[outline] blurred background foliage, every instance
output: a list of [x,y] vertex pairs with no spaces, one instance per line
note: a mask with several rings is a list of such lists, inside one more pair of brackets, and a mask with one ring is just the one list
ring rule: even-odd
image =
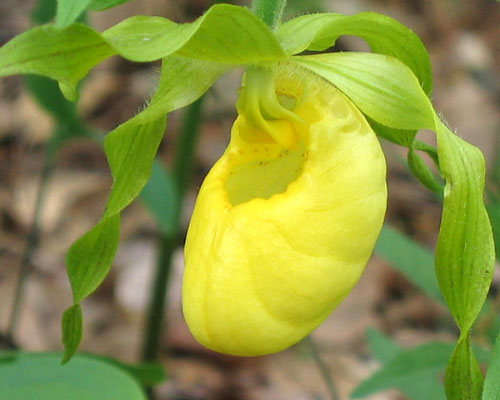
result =
[[[191,337],[182,319],[180,300],[182,265],[182,244],[197,190],[206,172],[224,150],[235,113],[234,105],[241,71],[224,76],[204,98],[191,107],[172,114],[149,184],[136,202],[123,213],[121,243],[114,267],[102,286],[83,304],[87,322],[81,350],[135,363],[151,351],[141,345],[151,282],[169,281],[165,325],[160,338],[160,360],[169,375],[157,388],[157,399],[318,399],[337,398],[402,399],[445,399],[440,380],[456,335],[453,322],[444,308],[433,270],[433,248],[437,237],[441,200],[418,184],[409,171],[403,150],[383,142],[388,162],[389,205],[386,225],[360,283],[331,317],[304,342],[278,355],[248,359],[224,356],[204,350]],[[60,315],[72,299],[64,268],[64,255],[70,244],[99,218],[111,181],[101,145],[104,134],[136,113],[155,88],[157,63],[134,64],[114,56],[97,67],[81,85],[77,105],[65,101],[53,82],[35,76],[0,79],[0,345],[4,349],[21,348],[27,351],[60,350]],[[394,0],[289,0],[284,19],[308,12],[381,12],[399,20],[418,34],[430,52],[434,75],[434,103],[458,134],[485,152],[488,170],[486,198],[498,249],[500,245],[500,109],[500,8],[494,0],[442,0],[430,2]],[[88,12],[81,20],[101,31],[133,14],[158,15],[180,22],[191,22],[212,4],[205,0],[133,0],[105,12]],[[3,0],[0,4],[0,45],[34,24],[47,23],[55,12],[55,1]],[[473,333],[478,358],[486,367],[500,324],[499,275],[496,271],[490,296]],[[334,50],[367,50],[362,40],[342,36]],[[166,276],[153,278],[155,264],[169,261]],[[432,143],[432,135],[421,131],[419,139]],[[155,374],[158,383],[158,370],[147,370],[145,374]]]

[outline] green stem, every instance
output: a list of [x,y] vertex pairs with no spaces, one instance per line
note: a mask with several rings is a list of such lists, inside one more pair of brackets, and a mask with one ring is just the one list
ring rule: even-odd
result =
[[277,27],[281,19],[284,8],[286,4],[286,0],[254,0],[252,4],[252,12],[264,22],[273,30]]
[[327,365],[325,363],[321,357],[317,348],[316,344],[311,335],[309,335],[306,340],[310,348],[311,354],[317,366],[319,371],[325,382],[327,386],[329,394],[331,400],[340,400],[340,398],[337,390]]
[[168,233],[163,233],[159,240],[160,252],[153,282],[150,300],[147,312],[142,350],[142,360],[149,361],[157,359],[160,345],[160,337],[163,325],[165,306],[173,253],[178,246],[181,228],[181,216],[184,197],[186,191],[188,179],[192,164],[194,151],[197,139],[201,118],[203,97],[187,107],[180,133],[177,138],[175,159],[173,165],[173,176],[176,183],[177,194],[175,205],[173,225]]
[[33,254],[39,243],[39,227],[40,213],[49,178],[51,174],[53,162],[53,152],[49,144],[45,150],[44,163],[42,170],[40,185],[37,195],[33,217],[30,229],[27,236],[25,249],[20,263],[18,279],[16,285],[13,304],[10,316],[6,335],[9,342],[14,343],[14,337],[20,315],[21,308],[26,280],[31,270],[31,261]]

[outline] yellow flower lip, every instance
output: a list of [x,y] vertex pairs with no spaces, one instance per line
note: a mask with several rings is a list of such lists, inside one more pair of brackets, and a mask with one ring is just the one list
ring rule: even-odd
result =
[[276,91],[296,100],[293,111],[303,122],[284,120],[283,129],[290,129],[296,136],[296,143],[288,148],[266,135],[243,115],[239,116],[233,125],[230,144],[207,176],[200,190],[188,232],[185,249],[185,270],[183,284],[183,310],[186,321],[195,338],[206,347],[219,352],[243,356],[263,355],[283,350],[300,340],[321,323],[347,294],[358,280],[370,255],[382,224],[386,205],[385,162],[378,140],[363,116],[349,100],[336,89],[313,75],[284,65],[276,77]]

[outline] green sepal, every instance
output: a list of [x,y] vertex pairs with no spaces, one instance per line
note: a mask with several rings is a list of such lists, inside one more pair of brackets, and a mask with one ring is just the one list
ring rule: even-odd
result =
[[202,96],[222,74],[228,70],[228,67],[218,63],[200,60],[194,60],[183,57],[173,55],[163,59],[160,78],[157,89],[152,98],[147,108],[134,117],[137,124],[153,121],[172,111],[182,108],[192,103]]
[[404,64],[395,58],[378,54],[345,52],[338,53],[292,57],[294,62],[316,73],[332,83],[348,96],[361,111],[377,122],[385,126],[401,130],[434,129],[433,111],[429,101],[412,71]]
[[80,304],[76,302],[63,313],[61,324],[62,324],[62,342],[65,349],[61,363],[64,364],[68,362],[75,353],[82,338],[82,314]]
[[365,40],[373,52],[387,55],[397,58],[409,67],[415,74],[426,94],[430,95],[432,88],[432,73],[428,53],[419,38],[408,28],[392,18],[380,14],[369,12],[365,12],[350,16],[327,13],[304,15],[293,19],[280,26],[277,30],[276,35],[286,53],[290,55],[296,54],[306,50],[321,51],[331,47],[339,36],[346,35],[355,35]]
[[190,58],[227,64],[241,64],[265,62],[281,60],[287,58],[271,30],[258,18],[245,8],[227,4],[218,4],[213,6],[202,16],[192,23],[184,24],[177,24],[165,18],[158,17],[136,16],[127,19],[107,30],[103,33],[103,37],[107,39],[120,55],[132,61],[151,61],[166,57],[171,54],[175,54]]
[[70,88],[74,89],[79,80],[85,76],[90,69],[103,60],[116,52],[106,43],[98,33],[82,24],[75,23],[64,29],[59,29],[52,25],[45,25],[33,28],[17,36],[0,48],[0,76],[5,76],[17,74],[35,74],[45,76],[62,82],[66,87],[63,93],[68,97],[72,97]]

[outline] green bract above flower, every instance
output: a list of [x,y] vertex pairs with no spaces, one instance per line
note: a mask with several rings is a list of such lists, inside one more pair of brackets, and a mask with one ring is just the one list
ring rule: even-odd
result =
[[[81,336],[80,301],[96,289],[109,270],[118,243],[120,211],[134,199],[146,183],[165,125],[165,114],[195,101],[228,69],[243,66],[247,70],[237,107],[240,115],[233,128],[231,143],[223,156],[214,167],[201,190],[188,237],[186,252],[187,265],[184,294],[186,317],[197,338],[211,348],[236,354],[259,354],[279,350],[295,342],[320,323],[356,281],[370,253],[381,222],[385,203],[384,168],[379,148],[364,116],[379,136],[409,148],[409,165],[420,181],[433,190],[444,192],[444,205],[436,256],[436,273],[442,293],[462,333],[447,372],[447,394],[457,399],[477,397],[481,376],[470,349],[468,333],[484,301],[491,281],[494,254],[491,230],[483,202],[484,162],[480,151],[454,135],[438,117],[429,99],[432,88],[430,62],[425,48],[414,33],[391,18],[369,12],[355,15],[319,14],[301,16],[276,27],[275,33],[246,8],[222,4],[211,7],[203,16],[190,24],[178,24],[161,17],[132,17],[101,33],[72,22],[81,8],[67,11],[58,22],[61,28],[49,24],[18,35],[0,49],[0,76],[22,73],[40,74],[58,80],[67,97],[73,96],[76,83],[97,63],[115,54],[137,62],[163,59],[159,86],[148,107],[109,134],[105,146],[114,182],[102,221],[72,245],[66,260],[75,302],[64,315],[63,328],[67,359],[76,350]],[[303,51],[320,51],[332,46],[340,35],[357,35],[366,41],[373,52],[296,56]],[[420,150],[427,152],[434,160],[445,183],[444,189],[416,153]],[[437,135],[437,149],[414,139],[419,129],[432,129]],[[95,7],[105,7],[107,2],[88,2]]]

